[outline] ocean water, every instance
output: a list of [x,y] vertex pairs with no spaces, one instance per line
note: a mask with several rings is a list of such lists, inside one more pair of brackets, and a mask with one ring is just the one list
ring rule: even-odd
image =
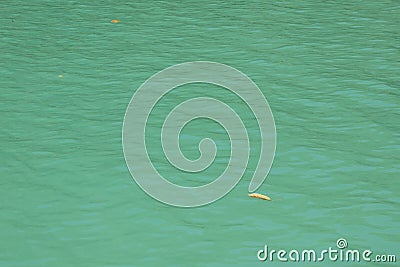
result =
[[[371,250],[374,254],[395,254],[399,262],[400,182],[399,178],[400,156],[400,96],[399,69],[400,2],[396,1],[278,1],[267,3],[260,1],[233,2],[191,1],[180,3],[161,1],[2,1],[0,8],[0,90],[1,94],[0,139],[0,266],[260,266],[273,265],[314,266],[359,266],[363,263],[342,263],[338,261],[284,263],[279,260],[260,262],[256,253],[265,246],[277,250],[337,248],[336,241],[345,237],[349,249]],[[157,137],[166,112],[181,100],[207,94],[221,98],[234,107],[251,130],[252,152],[248,168],[239,184],[225,197],[212,204],[197,208],[175,208],[157,201],[145,194],[133,180],[126,166],[122,150],[121,133],[125,110],[135,90],[152,75],[165,68],[179,63],[200,60],[227,64],[245,73],[259,86],[271,106],[277,129],[277,143],[275,159],[268,178],[257,191],[272,197],[270,202],[249,198],[247,188],[259,154],[259,142],[249,110],[221,90],[210,85],[186,85],[165,97],[150,119],[154,140],[148,148],[157,168],[172,181],[184,185],[195,186],[210,182],[226,167],[230,141],[220,126],[206,120],[195,121],[182,131],[182,151],[191,159],[200,156],[197,147],[199,139],[212,135],[219,148],[216,166],[194,176],[177,171],[166,162]],[[370,266],[390,266],[397,264],[370,262]]]

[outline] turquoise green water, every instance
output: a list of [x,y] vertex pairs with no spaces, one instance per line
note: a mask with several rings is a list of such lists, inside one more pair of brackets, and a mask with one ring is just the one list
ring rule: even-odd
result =
[[[400,4],[396,1],[332,1],[321,3],[316,1],[243,2],[228,3],[191,0],[185,3],[101,1],[92,4],[88,1],[2,1],[0,8],[1,163],[0,168],[0,266],[267,266],[280,262],[259,262],[256,254],[266,243],[273,249],[326,249],[344,236],[352,249],[371,249],[375,254],[396,254],[399,262],[400,183],[399,178],[400,127],[399,54]],[[187,209],[170,207],[147,196],[131,178],[122,154],[121,131],[125,110],[135,90],[151,75],[171,65],[194,60],[216,61],[235,67],[249,76],[260,88],[268,100],[275,118],[278,138],[275,160],[269,176],[258,192],[269,195],[274,201],[268,202],[247,197],[247,189],[257,158],[257,133],[253,133],[253,147],[249,169],[237,187],[221,200],[201,208]],[[218,126],[206,120],[191,123],[182,133],[183,152],[189,157],[197,158],[197,141],[211,133],[220,149],[216,164],[203,175],[187,177],[173,169],[164,161],[160,143],[156,141],[148,148],[158,168],[172,180],[187,185],[199,185],[210,181],[223,170],[229,148],[226,135]],[[249,120],[248,127],[252,130],[251,114],[228,96],[210,86],[187,86],[164,99],[151,119],[155,136],[161,124],[161,115],[179,100],[200,94],[205,90],[224,98]],[[342,266],[340,262],[325,261],[323,265]],[[296,266],[309,266],[309,263],[281,263]],[[120,23],[112,24],[111,19],[119,19]]]

